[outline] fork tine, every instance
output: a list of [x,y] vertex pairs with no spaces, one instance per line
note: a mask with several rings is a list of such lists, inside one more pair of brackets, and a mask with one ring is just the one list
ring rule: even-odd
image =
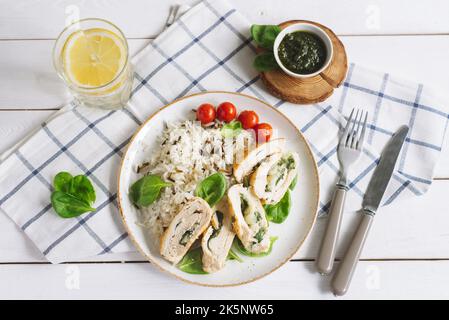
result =
[[363,146],[365,134],[367,122],[368,112],[366,112],[365,115],[364,123],[363,124],[361,133],[357,143],[357,150],[361,150]]
[[353,108],[347,121],[347,123],[345,127],[344,131],[340,139],[340,144],[345,145],[348,138],[348,135],[350,126],[354,112],[355,108]]
[[354,120],[357,122],[357,125],[355,129],[352,134],[351,148],[354,149],[356,149],[357,144],[359,140],[359,136],[360,130],[361,125],[364,112],[363,110],[360,110],[360,116]]
[[354,120],[352,124],[352,128],[351,128],[349,133],[348,134],[348,138],[346,142],[345,146],[350,148],[353,142],[354,138],[355,127],[358,119],[360,110],[358,109],[357,108],[356,114],[354,118]]

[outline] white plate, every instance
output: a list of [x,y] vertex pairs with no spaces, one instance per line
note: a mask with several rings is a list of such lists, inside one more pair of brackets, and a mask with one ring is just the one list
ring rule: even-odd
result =
[[[316,218],[319,195],[319,183],[316,163],[309,147],[301,133],[288,118],[267,103],[252,97],[240,94],[228,92],[205,92],[182,98],[166,106],[151,116],[137,131],[130,143],[123,159],[119,175],[118,201],[122,219],[130,237],[137,248],[150,262],[180,279],[192,283],[208,286],[228,286],[244,284],[258,279],[269,274],[288,261],[296,252],[305,240],[312,228]],[[238,112],[247,109],[253,110],[260,116],[260,122],[269,122],[277,132],[277,137],[284,137],[288,140],[286,150],[296,151],[300,158],[299,176],[297,185],[291,195],[292,205],[288,218],[281,224],[270,223],[269,232],[271,236],[279,236],[270,255],[258,258],[242,257],[245,262],[227,261],[225,268],[216,273],[207,275],[194,275],[183,272],[162,258],[159,252],[158,244],[148,238],[147,231],[138,225],[139,219],[137,210],[130,201],[128,195],[129,186],[140,177],[135,172],[136,166],[146,161],[156,145],[156,138],[162,132],[165,122],[193,119],[194,115],[192,109],[203,103],[211,103],[216,105],[225,101],[229,101],[235,104]]]

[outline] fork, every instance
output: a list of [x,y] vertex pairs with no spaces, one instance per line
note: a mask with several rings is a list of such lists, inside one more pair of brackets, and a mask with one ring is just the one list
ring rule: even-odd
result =
[[342,218],[342,214],[345,202],[346,194],[349,188],[347,179],[348,171],[353,164],[359,159],[362,151],[366,127],[368,113],[358,109],[353,109],[351,112],[342,136],[340,138],[337,150],[337,154],[340,165],[340,177],[335,190],[331,204],[328,223],[326,229],[321,245],[320,251],[317,260],[317,268],[320,274],[325,275],[329,274],[332,270],[339,233]]

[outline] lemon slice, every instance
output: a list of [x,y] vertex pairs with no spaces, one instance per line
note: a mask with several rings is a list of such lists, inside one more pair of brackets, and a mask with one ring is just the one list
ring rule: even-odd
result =
[[97,87],[102,86],[110,82],[117,77],[126,62],[127,51],[126,46],[119,36],[110,31],[98,28],[94,29],[82,30],[74,32],[67,40],[62,51],[62,59],[65,72],[69,79],[75,84],[79,86],[90,87]]

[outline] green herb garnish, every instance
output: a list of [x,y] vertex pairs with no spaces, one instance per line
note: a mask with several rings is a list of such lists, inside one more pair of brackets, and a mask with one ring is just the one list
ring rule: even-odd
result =
[[278,68],[278,65],[274,56],[273,49],[274,42],[277,36],[281,31],[280,27],[276,25],[251,25],[251,34],[256,44],[261,48],[267,49],[268,51],[261,53],[257,55],[253,63],[255,69],[261,72],[267,71]]
[[221,130],[221,133],[223,137],[227,138],[231,138],[235,137],[239,135],[243,129],[241,122],[237,120],[234,120],[230,122],[225,124],[224,124]]
[[192,236],[194,231],[199,224],[197,221],[190,229],[189,229],[185,231],[181,238],[179,242],[180,245],[186,246],[187,242],[188,243]]
[[227,259],[230,260],[235,260],[239,262],[243,262],[243,260],[238,256],[236,252],[231,249],[233,248],[231,248],[228,253]]
[[265,211],[267,219],[272,222],[277,223],[282,223],[288,216],[291,206],[291,199],[290,192],[288,189],[287,191],[279,202],[275,204],[265,205],[264,206]]
[[202,267],[202,251],[201,247],[198,247],[194,249],[189,251],[181,260],[177,265],[178,268],[184,272],[191,274],[206,274],[208,273],[204,271]]
[[240,205],[242,214],[245,215],[245,213],[249,206],[248,200],[241,194],[240,195],[240,200],[241,204]]
[[294,160],[292,156],[289,156],[286,160],[287,169],[289,170],[294,169],[295,169],[295,164]]
[[69,192],[71,182],[73,178],[73,177],[70,173],[66,172],[59,172],[54,178],[53,182],[54,190],[57,191],[65,192]]
[[295,187],[297,183],[298,177],[298,175],[296,175],[294,179],[292,181],[289,187],[290,190],[294,190]]
[[257,241],[257,243],[260,243],[263,239],[264,236],[266,232],[266,229],[264,228],[263,228],[259,229],[259,230],[254,237]]
[[90,181],[86,176],[82,175],[78,175],[78,176],[73,177],[72,181],[71,181],[68,193],[72,195],[77,195],[77,197],[85,201],[85,202],[90,204],[95,202],[96,198],[95,190],[94,189]]
[[[184,272],[191,274],[196,274],[200,275],[209,273],[203,270],[202,261],[202,251],[201,247],[196,247],[188,252],[181,260],[177,265],[178,268]],[[243,260],[230,248],[227,258],[229,260],[235,260],[239,262],[243,262]]]
[[272,49],[274,44],[275,39],[280,32],[281,32],[281,28],[279,26],[275,25],[252,25],[251,28],[251,34],[254,40],[259,47],[267,49]]
[[253,253],[247,250],[243,245],[240,240],[236,238],[234,241],[233,246],[238,252],[244,255],[251,257],[264,257],[270,254],[273,248],[274,242],[279,238],[277,237],[270,237],[270,246],[268,251],[263,253]]
[[198,184],[195,190],[195,195],[205,200],[212,207],[220,201],[224,195],[226,191],[227,185],[226,179],[222,173],[218,172],[209,176]]
[[138,180],[130,187],[129,192],[129,196],[131,200],[136,206],[140,207],[144,207],[148,206],[154,202],[159,196],[162,189],[171,185],[171,184],[162,180],[159,176],[155,175],[147,175]]
[[84,213],[97,210],[91,206],[96,200],[95,190],[89,179],[83,175],[78,175],[74,177],[69,172],[60,172],[55,177],[53,182],[54,190],[51,196],[51,204],[58,215],[63,218],[69,218],[76,217]]
[[253,67],[258,71],[263,72],[272,70],[278,68],[278,65],[275,58],[274,54],[271,52],[265,52],[256,56],[253,63]]

